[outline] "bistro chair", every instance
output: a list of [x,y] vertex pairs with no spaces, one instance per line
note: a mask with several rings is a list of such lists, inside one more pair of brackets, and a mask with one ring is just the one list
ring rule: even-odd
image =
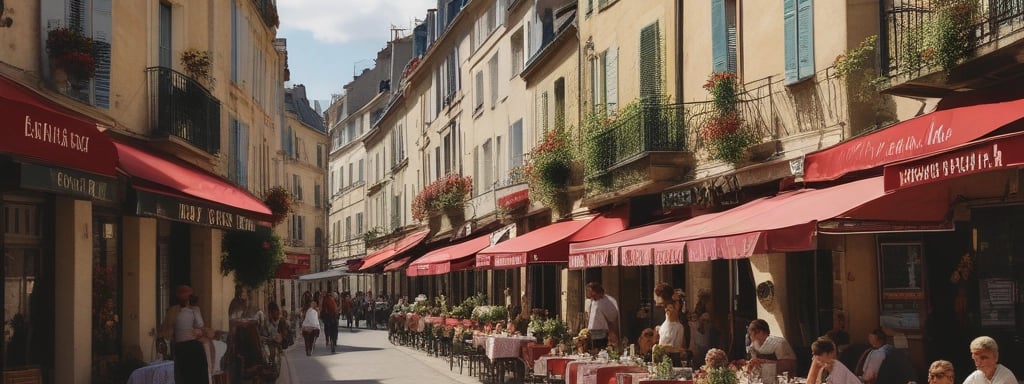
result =
[[611,367],[603,367],[596,370],[595,384],[617,384],[617,373],[640,373],[647,372],[646,367],[634,366],[615,366]]
[[546,383],[566,383],[567,364],[574,360],[570,358],[555,358],[547,360],[547,376],[545,380]]

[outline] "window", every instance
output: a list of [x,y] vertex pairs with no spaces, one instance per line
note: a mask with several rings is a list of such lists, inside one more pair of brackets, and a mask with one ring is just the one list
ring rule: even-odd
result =
[[364,177],[364,159],[359,159],[358,164],[358,180],[356,180],[361,182],[365,180]]
[[302,201],[303,199],[302,194],[301,179],[299,175],[293,173],[293,187],[292,192],[294,196],[296,201]]
[[493,171],[494,173],[493,156],[492,143],[490,139],[487,139],[481,147],[482,155],[481,166],[480,191],[490,190],[493,183]]
[[618,48],[610,48],[593,58],[590,63],[591,71],[591,100],[594,108],[605,107],[608,113],[614,113],[617,109],[617,101],[618,97],[617,90]]
[[510,162],[509,164],[510,168],[520,166],[523,161],[523,126],[522,119],[518,119],[510,128],[509,137],[510,138],[509,142],[510,148],[509,152],[510,156]]
[[401,196],[397,195],[392,196],[390,217],[391,215],[391,228],[397,228],[402,225],[401,218]]
[[314,207],[316,208],[320,208],[321,204],[322,197],[321,196],[321,187],[319,184],[315,184],[314,189]]
[[434,150],[435,154],[434,155],[434,166],[435,170],[434,177],[435,180],[440,178],[441,172],[441,147],[435,147]]
[[474,113],[481,111],[483,106],[484,100],[484,79],[482,70],[475,73],[475,88]]
[[340,183],[336,181],[336,171],[331,170],[330,177],[328,185],[329,191],[341,190],[340,189]]
[[554,109],[555,129],[561,129],[565,127],[565,78],[558,78],[554,83],[554,92],[555,102]]
[[235,118],[231,116],[229,136],[230,146],[228,149],[230,158],[234,160],[229,163],[228,175],[232,181],[241,186],[248,186],[248,141],[249,133],[248,126],[242,123]]
[[[169,68],[173,68],[172,51],[172,16],[171,5],[166,3],[161,2],[159,12],[159,66]],[[233,24],[235,15],[233,11],[232,17]]]
[[324,167],[323,156],[323,147],[321,144],[317,144],[317,161],[316,163],[318,168],[322,168]]
[[511,76],[516,76],[522,72],[524,64],[524,51],[523,30],[521,29],[515,32],[510,38],[511,52]]
[[361,213],[356,213],[356,218],[355,222],[356,228],[356,235],[362,235],[364,232],[364,224],[363,213],[359,212]]
[[304,216],[298,216],[298,226],[297,239],[299,240],[303,240],[304,238]]
[[783,0],[784,9],[785,75],[785,84],[792,84],[808,78],[814,75],[813,28],[813,0]]
[[348,240],[352,239],[352,219],[350,216],[345,218],[345,239]]
[[661,41],[658,21],[641,30],[640,39],[640,50],[639,54],[640,58],[639,72],[640,84],[640,97],[644,100],[657,100],[662,93],[662,66]]
[[540,118],[538,119],[540,123],[541,127],[544,132],[547,132],[549,126],[548,122],[549,114],[548,100],[549,102],[548,93],[545,91],[541,93],[538,105],[540,113]]
[[737,35],[736,8],[736,0],[712,0],[712,60],[714,72],[726,72],[737,73],[737,68],[736,39]]
[[452,137],[451,133],[446,133],[443,138],[443,151],[444,166],[443,170],[445,175],[452,173]]
[[405,160],[404,136],[403,127],[399,124],[391,134],[392,147],[391,168],[395,168]]
[[349,186],[357,181],[355,177],[356,175],[354,172],[354,167],[353,163],[348,163]]
[[499,53],[495,53],[489,61],[488,64],[488,69],[490,77],[490,100],[492,108],[496,107],[499,95],[499,70],[498,65]]

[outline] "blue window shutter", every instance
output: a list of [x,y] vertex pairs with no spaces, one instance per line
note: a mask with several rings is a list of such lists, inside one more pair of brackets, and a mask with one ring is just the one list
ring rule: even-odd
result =
[[798,72],[797,25],[796,0],[783,0],[784,25],[785,81],[786,85],[799,81]]
[[728,43],[726,31],[726,16],[724,0],[712,0],[712,13],[711,17],[712,39],[712,63],[714,72],[723,72],[728,70]]
[[797,34],[798,68],[798,81],[814,75],[814,51],[813,38],[814,32],[812,0],[798,0],[797,15],[797,22],[798,30]]

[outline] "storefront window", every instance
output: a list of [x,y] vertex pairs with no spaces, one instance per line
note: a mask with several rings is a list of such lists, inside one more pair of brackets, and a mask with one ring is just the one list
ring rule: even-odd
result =
[[120,273],[119,228],[115,217],[95,217],[93,224],[93,333],[93,373],[101,378],[108,378],[113,364],[118,361],[121,343],[121,304]]
[[1024,281],[1024,268],[1016,267],[1024,258],[1024,239],[1020,235],[1024,228],[1024,206],[1010,206],[1008,207],[982,208],[972,210],[973,239],[975,255],[965,255],[954,271],[964,294],[962,307],[965,313],[978,313],[977,317],[972,319],[972,325],[979,328],[979,333],[994,337],[1000,345],[999,361],[1015,372],[1024,369],[1024,344],[1018,336],[1024,331],[1024,295],[1020,288]]
[[0,224],[4,235],[2,245],[4,259],[2,264],[5,280],[2,288],[3,300],[3,336],[0,346],[2,353],[0,369],[7,370],[33,366],[43,366],[45,376],[48,368],[52,368],[54,288],[52,256],[48,253],[47,228],[44,223],[43,205],[29,203],[8,202],[2,204],[3,220]]
[[922,328],[922,313],[924,304],[923,253],[922,242],[903,242],[901,243],[880,243],[879,248],[879,264],[881,271],[881,306],[880,325],[887,328],[911,330],[917,330]]

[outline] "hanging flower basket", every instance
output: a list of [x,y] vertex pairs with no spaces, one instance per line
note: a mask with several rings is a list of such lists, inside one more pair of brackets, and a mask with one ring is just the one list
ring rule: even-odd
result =
[[468,176],[463,176],[456,174],[450,174],[425,187],[414,199],[412,206],[413,219],[421,221],[439,212],[453,212],[453,210],[461,210],[472,191],[472,178]]
[[222,242],[223,251],[221,263],[221,270],[224,275],[234,272],[236,283],[246,287],[255,289],[273,278],[275,272],[282,261],[284,256],[282,244],[279,236],[267,227],[258,226],[255,231],[229,231],[225,233]]
[[271,211],[273,224],[276,225],[280,223],[286,218],[288,214],[292,212],[293,198],[290,192],[284,188],[279,186],[269,188],[264,197],[264,202]]
[[52,67],[64,71],[69,79],[76,80],[88,79],[94,77],[96,68],[95,53],[95,44],[92,38],[85,36],[79,31],[63,27],[58,27],[47,32],[46,49]]

